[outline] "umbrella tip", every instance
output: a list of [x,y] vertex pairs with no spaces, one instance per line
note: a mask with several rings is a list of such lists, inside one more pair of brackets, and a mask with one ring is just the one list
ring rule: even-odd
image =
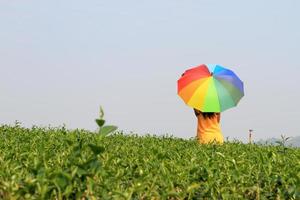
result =
[[212,75],[210,76],[213,76],[213,72],[209,73]]

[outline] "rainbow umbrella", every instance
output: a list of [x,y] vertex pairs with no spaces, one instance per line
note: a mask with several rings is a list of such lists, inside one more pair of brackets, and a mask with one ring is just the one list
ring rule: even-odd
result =
[[221,112],[232,107],[236,106],[240,100],[244,95],[243,83],[234,72],[219,65],[209,64],[206,65],[202,64],[202,65],[189,69],[184,72],[181,77],[177,82],[178,90],[178,94],[189,107],[195,108],[203,112]]

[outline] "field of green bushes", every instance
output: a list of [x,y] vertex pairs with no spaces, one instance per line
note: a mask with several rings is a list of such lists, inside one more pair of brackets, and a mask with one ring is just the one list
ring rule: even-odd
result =
[[4,125],[0,126],[0,199],[139,199],[300,199],[300,149],[281,146],[265,146],[235,142],[226,143],[220,146],[216,145],[199,145],[196,141],[180,139],[168,136],[141,136],[118,133],[106,136],[83,130],[68,130],[64,127],[54,128],[24,128],[17,124],[12,126]]

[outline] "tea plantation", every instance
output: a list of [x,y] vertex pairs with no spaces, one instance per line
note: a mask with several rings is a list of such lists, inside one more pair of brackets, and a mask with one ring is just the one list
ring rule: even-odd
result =
[[83,130],[67,130],[63,127],[57,128],[24,128],[17,124],[13,126],[4,125],[0,126],[0,199],[138,199],[300,199],[300,149],[281,146],[265,146],[235,142],[222,145],[200,145],[194,140],[186,140],[165,136],[148,136],[127,135],[119,133],[105,137],[101,135]]

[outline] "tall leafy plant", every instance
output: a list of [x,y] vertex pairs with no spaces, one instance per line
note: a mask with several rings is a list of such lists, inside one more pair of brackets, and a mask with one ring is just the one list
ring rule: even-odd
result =
[[97,124],[99,128],[99,129],[98,133],[103,136],[106,136],[112,133],[117,130],[117,126],[111,125],[105,125],[104,114],[103,108],[100,105],[100,111],[99,118],[97,119],[95,119],[95,121]]

